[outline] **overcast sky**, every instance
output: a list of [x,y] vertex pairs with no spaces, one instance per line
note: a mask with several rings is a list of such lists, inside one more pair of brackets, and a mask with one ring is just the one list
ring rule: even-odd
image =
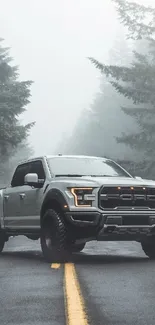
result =
[[[33,80],[31,104],[27,108],[27,112],[24,116],[23,122],[36,121],[36,125],[31,132],[30,141],[35,150],[35,155],[44,154],[49,154],[53,152],[63,133],[71,132],[82,109],[90,105],[99,85],[99,73],[90,63],[86,58],[92,56],[105,62],[108,62],[108,53],[113,44],[118,28],[118,24],[113,4],[110,0],[5,0],[1,0],[0,21],[0,37],[5,38],[5,45],[11,46],[11,54],[14,58],[15,62],[20,68],[20,78],[23,80],[29,79]],[[152,4],[155,0],[139,0],[138,2]]]

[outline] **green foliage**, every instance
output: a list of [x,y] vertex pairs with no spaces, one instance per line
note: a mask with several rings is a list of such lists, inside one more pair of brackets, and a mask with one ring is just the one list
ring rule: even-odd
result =
[[[92,58],[88,58],[108,79],[116,91],[122,96],[132,101],[135,106],[129,107],[122,107],[123,112],[128,116],[132,117],[137,125],[137,131],[130,134],[122,133],[122,136],[117,138],[118,143],[122,143],[136,150],[139,155],[139,161],[136,168],[136,163],[133,156],[131,159],[130,167],[134,163],[134,169],[139,171],[139,175],[146,177],[155,178],[153,167],[154,163],[155,151],[154,142],[155,144],[155,42],[153,33],[155,32],[155,9],[142,6],[138,4],[120,0],[113,0],[117,5],[117,11],[118,11],[121,23],[127,27],[129,32],[128,37],[138,40],[144,38],[147,42],[147,56],[134,50],[134,59],[132,63],[129,67],[123,66],[105,65]],[[148,14],[152,14],[152,18],[151,22],[143,23]]]
[[[89,108],[84,108],[74,130],[70,138],[67,139],[59,144],[58,152],[73,154],[95,155],[100,156],[106,156],[115,159],[122,157],[127,159],[130,154],[130,150],[126,149],[123,143],[117,143],[115,137],[120,135],[123,130],[129,129],[133,130],[135,124],[131,123],[127,125],[127,121],[132,120],[130,117],[126,119],[126,116],[120,107],[120,103],[125,106],[132,103],[117,92],[103,74],[100,80],[100,88],[92,102]],[[109,52],[109,57],[111,62],[124,63],[128,64],[131,60],[132,53],[129,46],[126,41],[124,32],[122,26],[118,33],[118,38],[115,39],[113,48]]]
[[116,8],[118,15],[119,19],[122,25],[126,26],[128,31],[127,36],[129,39],[138,40],[146,38],[151,36],[155,31],[155,9],[149,6],[147,6],[141,5],[135,2],[131,2],[124,0],[111,0],[116,4]]
[[27,139],[30,130],[35,123],[31,123],[24,125],[22,125],[19,120],[20,115],[26,110],[26,106],[29,104],[30,94],[30,87],[33,81],[18,81],[18,68],[15,66],[13,66],[9,63],[13,60],[9,55],[9,48],[6,48],[1,45],[3,40],[0,38],[0,160],[1,172],[5,162],[12,156],[21,143]]
[[10,182],[14,171],[17,166],[19,163],[20,162],[29,158],[33,155],[33,150],[26,140],[25,140],[19,144],[15,150],[10,151],[10,154],[8,158],[0,162],[0,188],[3,187],[4,187],[11,183]]

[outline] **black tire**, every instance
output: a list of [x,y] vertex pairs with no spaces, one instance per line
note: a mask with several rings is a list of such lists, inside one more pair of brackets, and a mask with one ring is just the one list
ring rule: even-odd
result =
[[142,242],[141,245],[144,252],[150,259],[155,259],[155,240],[149,240],[151,241]]
[[66,242],[66,229],[63,220],[62,215],[58,212],[52,209],[48,209],[50,210],[47,210],[43,218],[43,222],[41,228],[41,246],[43,254],[44,257],[46,261],[50,263],[55,262],[66,262],[69,256],[66,247],[67,247]]
[[71,252],[80,252],[84,249],[85,245],[85,243],[82,243],[78,244],[73,244],[71,247]]
[[5,242],[5,238],[3,234],[3,233],[0,232],[0,254],[1,254],[4,248]]

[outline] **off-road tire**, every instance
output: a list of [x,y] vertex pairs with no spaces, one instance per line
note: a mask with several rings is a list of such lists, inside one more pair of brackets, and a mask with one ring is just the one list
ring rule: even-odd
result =
[[72,253],[73,252],[74,254],[74,252],[77,253],[75,252],[80,252],[84,249],[85,245],[85,243],[81,243],[79,244],[73,244],[70,249]]
[[65,262],[68,260],[69,256],[67,249],[66,240],[67,242],[66,228],[61,213],[58,212],[52,209],[48,209],[45,214],[43,218],[43,221],[41,227],[41,246],[43,254],[44,257],[47,262],[52,263],[56,263]]
[[145,241],[141,243],[142,248],[145,254],[151,259],[155,259],[155,240],[151,240],[147,241],[145,243]]
[[1,254],[4,248],[5,242],[5,238],[4,234],[0,231],[0,254]]

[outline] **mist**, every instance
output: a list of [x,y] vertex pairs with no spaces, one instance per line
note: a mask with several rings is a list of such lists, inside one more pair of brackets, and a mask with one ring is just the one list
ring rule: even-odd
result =
[[[52,154],[61,151],[78,153],[78,148],[69,149],[68,141],[72,136],[76,129],[78,121],[83,115],[84,110],[89,112],[96,98],[97,94],[104,89],[106,99],[106,88],[100,73],[87,59],[90,56],[106,64],[113,63],[112,55],[115,51],[119,51],[119,58],[120,62],[130,63],[132,43],[128,41],[128,46],[126,49],[122,48],[121,38],[122,31],[115,8],[114,3],[110,0],[105,1],[101,0],[43,0],[36,0],[24,2],[17,0],[12,1],[8,0],[2,2],[0,14],[0,27],[1,33],[0,37],[4,38],[4,46],[10,47],[10,55],[12,56],[14,64],[19,66],[19,80],[32,80],[30,104],[27,107],[25,112],[20,119],[23,124],[35,121],[35,125],[31,130],[28,140],[30,146],[33,150],[34,155]],[[114,135],[118,135],[120,130],[119,123],[126,129],[130,126],[126,123],[123,115],[118,116],[118,123],[116,123],[116,119],[112,119],[104,107],[105,123],[105,136],[109,129],[108,122],[112,130],[107,149],[105,146],[105,155],[109,154],[115,150],[120,153],[125,154],[121,146],[115,147]],[[155,3],[153,0],[140,0],[136,2],[150,5]],[[127,58],[120,55],[125,49]]]
[[36,126],[32,129],[29,141],[34,149],[36,155],[54,152],[64,132],[70,134],[75,125],[82,109],[89,106],[99,86],[99,73],[90,64],[87,59],[90,54],[102,60],[108,60],[108,52],[112,45],[117,31],[118,24],[114,7],[111,1],[95,0],[59,0],[55,1],[47,0],[36,0],[24,2],[20,0],[7,0],[1,4],[0,19],[0,23],[1,37],[5,39],[5,45],[11,47],[11,54],[14,59],[15,64],[19,65],[21,80],[29,79],[33,80],[31,103],[29,105],[26,112],[23,116],[23,122],[36,121]]

